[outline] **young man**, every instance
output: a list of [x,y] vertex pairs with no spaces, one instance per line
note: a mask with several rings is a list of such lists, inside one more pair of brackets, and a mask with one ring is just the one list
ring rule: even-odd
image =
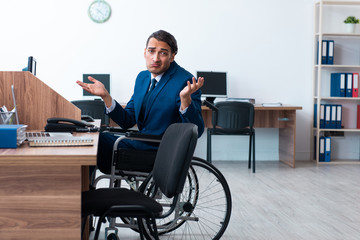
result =
[[[103,100],[106,106],[106,114],[123,129],[127,129],[137,125],[141,133],[159,135],[163,134],[169,125],[176,122],[190,122],[198,125],[198,136],[200,137],[204,130],[204,124],[201,113],[201,93],[200,89],[203,85],[204,79],[200,77],[198,81],[187,71],[178,65],[174,60],[178,50],[176,40],[170,33],[160,30],[150,35],[147,41],[144,56],[146,63],[147,70],[139,73],[136,79],[133,95],[127,104],[124,108],[110,96],[102,83],[91,77],[88,78],[94,84],[88,84],[78,81],[77,82],[83,89],[94,95],[100,96]],[[115,136],[101,132],[99,140],[98,158],[97,162],[99,170],[105,173],[109,172],[111,164],[112,148],[116,138]],[[149,143],[137,141],[125,141],[120,141],[119,148],[129,148],[145,150],[149,150],[156,149],[158,145]]]

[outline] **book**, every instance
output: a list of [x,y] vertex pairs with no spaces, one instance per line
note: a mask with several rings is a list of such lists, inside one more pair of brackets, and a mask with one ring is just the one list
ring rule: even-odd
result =
[[26,132],[26,137],[29,143],[29,146],[34,147],[50,147],[59,146],[57,147],[66,146],[91,146],[94,144],[94,140],[92,138],[88,137],[78,137],[74,136],[70,133],[63,133],[43,132]]

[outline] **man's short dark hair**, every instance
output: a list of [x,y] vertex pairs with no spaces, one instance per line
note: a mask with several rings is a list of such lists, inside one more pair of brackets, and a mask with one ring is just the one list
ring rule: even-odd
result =
[[173,35],[163,30],[159,30],[151,34],[147,40],[146,45],[147,48],[150,39],[153,38],[157,39],[158,41],[162,41],[167,43],[170,47],[171,48],[171,52],[177,54],[178,49],[177,44],[177,42]]

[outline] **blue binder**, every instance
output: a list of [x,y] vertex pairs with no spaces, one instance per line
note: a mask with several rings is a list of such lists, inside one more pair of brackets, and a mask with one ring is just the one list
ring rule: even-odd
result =
[[[327,44],[328,46],[327,40],[322,40],[321,49],[321,54],[320,61],[321,59],[321,64],[327,64],[327,54],[328,50],[327,49]],[[317,58],[318,56],[317,60],[316,60],[319,65],[319,56],[318,58],[320,52],[319,49],[319,41],[317,45],[318,47]]]
[[327,62],[327,42],[326,40],[322,40],[322,51],[321,64],[326,64]]
[[314,112],[313,127],[316,128],[317,126],[317,105],[315,102],[314,107]]
[[325,109],[324,113],[325,119],[324,128],[328,129],[331,128],[331,111],[332,109],[330,104],[325,104]]
[[322,104],[320,106],[320,128],[325,128],[325,106],[326,105]]
[[330,92],[330,96],[333,97],[345,97],[346,78],[346,74],[344,73],[331,73],[331,84],[330,88],[331,88]]
[[320,162],[324,162],[325,160],[325,137],[323,136],[322,135],[319,139],[319,160]]
[[341,129],[342,121],[342,106],[341,104],[337,104],[337,109],[336,113],[337,117],[336,118],[336,127],[337,129]]
[[353,87],[352,88],[353,80],[352,81],[353,74],[351,73],[346,73],[346,91],[345,96],[348,97],[352,97]]
[[326,64],[334,64],[334,40],[327,40],[327,60]]
[[337,105],[333,104],[330,104],[331,108],[330,126],[330,128],[334,129],[337,128]]
[[331,160],[331,137],[325,137],[325,145],[324,160],[326,162],[330,162]]

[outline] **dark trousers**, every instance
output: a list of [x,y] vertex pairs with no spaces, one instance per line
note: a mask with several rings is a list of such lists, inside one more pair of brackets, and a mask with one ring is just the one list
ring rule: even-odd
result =
[[[97,167],[102,173],[109,174],[111,170],[112,158],[113,150],[113,146],[116,140],[120,136],[117,136],[107,132],[101,132],[99,135],[99,140],[97,158]],[[157,143],[143,142],[127,139],[121,140],[118,145],[118,148],[136,149],[143,150],[155,150],[159,147]]]

